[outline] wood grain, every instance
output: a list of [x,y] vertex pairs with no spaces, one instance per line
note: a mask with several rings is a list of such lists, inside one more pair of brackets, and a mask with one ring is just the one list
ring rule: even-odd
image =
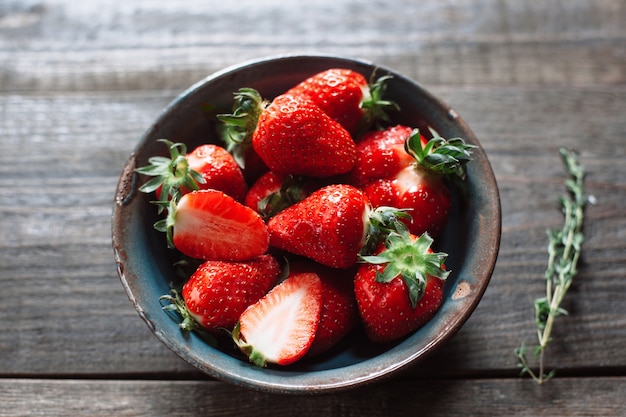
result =
[[191,415],[276,417],[297,415],[304,417],[326,415],[339,417],[386,416],[405,417],[418,415],[439,416],[529,416],[548,415],[553,417],[570,416],[622,416],[626,410],[621,394],[626,388],[626,380],[622,378],[601,378],[597,379],[558,379],[543,387],[528,385],[527,381],[506,379],[472,380],[393,381],[387,390],[367,388],[356,391],[319,397],[297,397],[258,393],[217,382],[200,381],[72,380],[0,380],[0,400],[4,406],[0,411],[2,417],[25,415],[51,416],[66,415],[92,417],[116,415],[120,417],[187,416]]
[[[46,130],[40,124],[21,124],[2,138],[5,152],[0,157],[0,209],[5,236],[0,257],[6,287],[14,290],[0,294],[0,300],[17,319],[0,321],[0,332],[19,327],[22,342],[2,344],[0,350],[14,359],[0,366],[6,372],[47,372],[54,373],[109,372],[121,365],[130,372],[147,370],[159,363],[163,370],[177,370],[181,365],[157,344],[135,315],[116,277],[110,242],[110,212],[115,184],[122,166],[144,128],[169,98],[136,92],[119,99],[102,92],[86,97],[44,99],[40,97],[21,97],[19,106],[6,107],[5,120],[23,120],[44,101],[53,102]],[[566,368],[580,363],[589,366],[600,361],[611,367],[626,367],[626,352],[617,348],[613,357],[605,359],[603,346],[618,348],[626,342],[626,316],[624,312],[624,275],[623,234],[626,224],[623,208],[626,186],[614,180],[626,177],[623,165],[616,162],[609,173],[605,170],[606,159],[619,158],[621,137],[611,131],[626,131],[626,124],[616,104],[626,101],[625,91],[587,88],[577,94],[565,89],[500,89],[496,92],[473,88],[457,90],[444,87],[433,90],[449,102],[466,118],[487,150],[499,183],[503,210],[503,234],[499,260],[490,285],[477,311],[448,349],[457,356],[465,349],[471,353],[458,364],[442,358],[444,369],[514,369],[515,363],[511,352],[523,339],[532,342],[532,300],[541,294],[546,242],[545,229],[558,227],[562,218],[555,200],[563,189],[564,172],[555,147],[568,146],[583,149],[582,158],[588,170],[588,190],[599,202],[587,209],[587,241],[579,282],[573,290],[586,297],[572,299],[569,307],[574,314],[563,319],[567,333],[560,338],[564,346],[583,337],[583,343],[577,351],[556,353],[553,360]],[[583,120],[598,107],[608,108],[583,127],[576,124],[540,122],[550,107],[565,120]],[[23,174],[11,169],[11,155],[19,155],[24,148],[23,157],[42,162]],[[44,340],[51,344],[61,357],[33,357]],[[119,358],[120,343],[144,346],[128,355]],[[602,137],[591,150],[580,146],[590,137]],[[84,342],[68,339],[67,328],[83,338]],[[77,126],[62,136],[53,134],[68,125]],[[105,123],[113,120],[128,132]],[[89,360],[75,362],[76,356]],[[606,314],[606,320],[596,320]]]
[[[417,410],[428,415],[623,415],[626,367],[626,254],[626,147],[626,3],[622,0],[577,0],[542,2],[530,0],[481,0],[401,2],[321,0],[307,3],[266,0],[175,2],[163,0],[114,1],[18,0],[0,4],[0,306],[0,415],[234,415],[262,409],[257,415],[290,415],[294,405],[299,414],[340,415],[414,415]],[[478,308],[459,333],[436,354],[380,387],[318,399],[291,399],[250,392],[207,379],[161,345],[135,313],[117,277],[110,240],[110,217],[116,183],[123,166],[143,133],[167,104],[188,87],[213,72],[246,60],[271,55],[310,52],[359,57],[387,66],[416,80],[452,106],[471,127],[487,152],[501,191],[503,235],[498,261],[490,284]],[[586,238],[580,272],[564,304],[570,314],[559,319],[547,356],[547,367],[556,367],[558,378],[541,388],[519,378],[513,351],[520,343],[534,344],[532,301],[542,295],[547,243],[545,230],[559,226],[562,218],[556,201],[566,177],[556,151],[561,145],[579,150],[587,172],[586,189],[596,202],[587,206]]]

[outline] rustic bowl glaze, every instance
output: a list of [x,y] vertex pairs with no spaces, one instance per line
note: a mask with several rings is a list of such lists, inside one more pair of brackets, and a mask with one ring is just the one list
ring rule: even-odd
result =
[[[120,279],[132,303],[140,316],[159,340],[188,363],[212,377],[240,386],[260,391],[289,394],[313,394],[340,391],[380,381],[421,360],[438,348],[459,330],[477,306],[491,278],[499,248],[501,229],[501,213],[498,189],[489,161],[475,136],[457,113],[414,81],[383,67],[365,61],[333,56],[311,55],[293,55],[267,58],[244,63],[215,73],[189,88],[167,107],[143,136],[123,169],[116,191],[112,220],[112,241]],[[436,241],[436,249],[450,254],[445,266],[452,271],[446,283],[444,304],[434,318],[412,335],[394,344],[377,346],[368,341],[361,330],[357,330],[331,352],[319,358],[284,367],[257,368],[233,352],[214,348],[196,335],[182,333],[176,322],[162,310],[158,297],[168,293],[175,273],[172,264],[175,254],[166,248],[164,236],[152,228],[158,217],[149,196],[139,192],[140,179],[134,170],[147,164],[148,157],[164,153],[164,146],[156,140],[163,138],[187,144],[189,150],[203,142],[216,142],[215,128],[207,108],[229,113],[232,103],[233,93],[241,87],[254,87],[266,98],[273,97],[313,74],[332,67],[343,67],[359,71],[367,77],[375,70],[376,75],[391,74],[386,97],[397,102],[401,109],[392,121],[424,129],[431,127],[445,137],[460,137],[477,146],[467,168],[466,193],[454,192],[454,207],[445,231]]]

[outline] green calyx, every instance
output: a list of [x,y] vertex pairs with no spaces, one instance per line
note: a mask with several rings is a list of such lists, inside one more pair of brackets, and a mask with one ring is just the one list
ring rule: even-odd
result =
[[306,197],[302,177],[293,175],[287,175],[283,181],[279,190],[268,195],[258,203],[258,209],[260,213],[266,220],[288,207],[302,200]]
[[360,251],[360,255],[368,255],[374,252],[382,242],[384,242],[388,235],[393,232],[398,232],[407,228],[401,220],[410,220],[411,216],[406,209],[399,209],[394,207],[380,206],[370,212],[368,216],[368,223],[365,243]]
[[167,312],[173,312],[178,314],[182,319],[179,323],[180,328],[185,331],[192,331],[198,329],[198,324],[189,311],[184,301],[177,291],[171,289],[171,294],[161,296],[159,299],[162,305],[162,309]]
[[458,137],[449,139],[445,139],[441,137],[432,129],[433,137],[423,147],[420,137],[419,129],[414,129],[409,137],[405,141],[405,149],[416,161],[418,165],[429,171],[445,175],[455,175],[463,179],[465,172],[465,166],[471,159],[471,150],[477,146],[465,143],[463,139]]
[[258,91],[252,88],[240,88],[234,95],[235,99],[232,108],[232,113],[224,114],[218,114],[217,118],[221,123],[218,127],[218,132],[228,152],[230,152],[241,168],[245,168],[245,154],[247,150],[251,145],[252,136],[256,128],[259,116],[267,106],[269,102],[263,99]]
[[264,367],[267,365],[267,361],[264,355],[253,347],[252,345],[246,342],[241,338],[240,329],[240,323],[237,323],[232,332],[231,336],[234,342],[240,350],[243,353],[247,356],[250,362],[259,367]]
[[169,314],[171,319],[178,323],[179,327],[184,333],[193,332],[211,346],[217,346],[218,342],[214,335],[202,327],[202,326],[192,315],[183,299],[176,290],[172,289],[170,294],[164,295],[159,298],[159,301],[162,307],[162,310]]
[[428,277],[445,280],[451,272],[444,269],[444,262],[448,255],[442,252],[437,253],[430,250],[433,240],[426,232],[416,240],[412,239],[407,229],[403,228],[398,232],[389,233],[385,243],[386,249],[376,255],[361,256],[361,262],[373,264],[386,264],[382,273],[377,273],[376,282],[387,283],[399,276],[403,279],[408,289],[410,301],[412,308],[416,308],[418,302],[424,294]]
[[175,224],[176,216],[176,203],[173,198],[172,200],[165,202],[160,201],[152,202],[159,206],[159,212],[166,211],[165,217],[155,222],[153,226],[157,231],[162,232],[166,234],[166,239],[168,248],[172,249],[176,248],[173,242],[173,233]]
[[[373,127],[380,128],[381,122],[391,122],[388,113],[391,110],[399,110],[399,106],[395,102],[383,99],[387,88],[387,81],[393,77],[390,75],[385,75],[369,82],[369,97],[366,97],[361,103],[361,107],[363,111],[363,116],[357,125],[356,132],[357,137]],[[372,78],[375,76],[372,73]]]
[[154,192],[160,188],[160,195],[158,201],[152,202],[159,205],[159,214],[167,207],[169,200],[178,201],[182,195],[182,189],[195,190],[199,188],[198,184],[202,184],[206,182],[200,173],[190,168],[186,157],[187,149],[185,145],[181,143],[174,143],[166,139],[159,139],[158,141],[163,143],[168,147],[169,153],[169,157],[159,156],[155,156],[148,159],[149,165],[135,169],[135,172],[153,177],[141,186],[139,190],[146,193]]

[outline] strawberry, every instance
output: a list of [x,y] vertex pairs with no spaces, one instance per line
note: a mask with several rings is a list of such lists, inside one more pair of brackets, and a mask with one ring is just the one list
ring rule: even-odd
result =
[[223,192],[232,197],[236,200],[242,202],[247,190],[247,185],[243,173],[230,153],[225,149],[219,146],[212,144],[205,144],[197,147],[191,152],[185,156],[189,163],[189,167],[202,175],[204,181],[199,189],[215,189]]
[[[464,166],[470,159],[471,149],[475,146],[467,144],[460,138],[446,140],[437,136],[427,142],[416,128],[406,136],[407,127],[395,127],[374,134],[360,143],[360,151],[355,168],[351,173],[351,181],[362,188],[374,206],[391,206],[407,210],[412,220],[406,220],[410,232],[418,236],[427,231],[433,237],[437,237],[445,226],[451,206],[451,192],[447,181],[455,176],[460,180],[464,175]],[[405,156],[398,149],[400,140],[404,142]]]
[[349,270],[330,268],[305,259],[298,259],[289,263],[289,270],[291,274],[310,272],[317,274],[322,283],[322,307],[320,319],[314,341],[307,353],[307,357],[319,355],[328,351],[338,343],[357,325],[359,317],[354,294],[353,279],[355,271]]
[[265,223],[259,214],[222,192],[210,189],[208,190],[199,190],[183,195],[178,203],[169,202],[167,217],[155,224],[155,228],[160,231],[166,232],[169,246],[174,247],[187,256],[199,259],[237,261],[248,260],[265,253],[268,249],[269,237],[268,230]]
[[[352,184],[360,188],[375,180],[385,178],[390,178],[404,168],[412,164],[415,160],[405,149],[405,140],[413,133],[413,128],[405,125],[397,125],[381,130],[374,130],[366,132],[361,138],[357,145],[357,158],[354,166],[348,175],[348,181]],[[422,142],[427,143],[426,139],[422,137]]]
[[349,172],[353,165],[356,157],[356,146],[350,134],[337,122],[332,119],[316,105],[300,96],[285,94],[277,97],[266,107],[259,117],[257,126],[252,137],[252,146],[256,152],[272,171],[278,174],[290,174],[317,177],[328,177]]
[[269,363],[284,365],[292,364],[304,356],[310,348],[314,340],[318,326],[322,305],[322,284],[320,278],[314,273],[302,273],[291,275],[272,289],[261,299],[247,308],[241,315],[238,323],[232,333],[233,339],[241,351],[246,354],[251,362],[258,366],[264,367]]
[[286,208],[300,201],[320,187],[320,183],[313,178],[289,175],[281,175],[277,174],[272,171],[268,171],[259,178],[253,183],[245,197],[244,204],[258,212],[267,219]]
[[277,97],[270,102],[262,98],[259,92],[251,88],[242,88],[236,93],[232,113],[218,115],[220,136],[229,143],[228,148],[241,163],[251,146],[255,153],[271,171],[281,175],[291,174],[318,177],[327,177],[348,172],[354,163],[356,147],[349,133],[337,122],[331,118],[318,107],[303,96],[284,94]]
[[237,262],[213,261],[206,261],[200,265],[183,286],[181,293],[182,299],[176,294],[160,297],[171,302],[165,309],[177,311],[183,319],[179,326],[183,329],[189,331],[196,330],[199,326],[213,333],[217,333],[221,329],[232,329],[236,324],[242,312],[250,305],[257,301],[267,293],[277,281],[281,274],[281,267],[273,256],[266,254],[247,261]]
[[346,268],[354,265],[357,261],[360,252],[397,223],[397,219],[402,213],[389,208],[382,208],[373,212],[370,202],[364,193],[355,187],[345,184],[331,184],[313,192],[310,196],[278,213],[267,222],[270,235],[270,246],[314,260],[324,265],[337,268]]
[[269,196],[280,192],[285,176],[283,175],[279,175],[271,171],[268,171],[259,177],[250,187],[244,199],[244,204],[263,215],[264,207],[259,206],[261,202]]
[[393,102],[381,100],[386,88],[385,83],[389,76],[381,77],[370,85],[363,75],[353,70],[340,68],[332,68],[316,74],[306,79],[287,91],[287,94],[301,95],[309,99],[333,119],[337,121],[347,130],[356,136],[370,127],[375,122],[379,120],[387,120],[386,110],[391,107],[397,107]]
[[171,198],[177,200],[183,195],[191,191],[199,189],[216,189],[226,193],[238,201],[242,201],[247,190],[247,186],[242,172],[232,156],[222,147],[211,144],[200,145],[191,152],[187,154],[185,145],[181,143],[174,143],[165,139],[159,140],[167,145],[170,153],[169,157],[156,156],[149,159],[149,165],[137,169],[137,172],[155,177],[141,186],[140,190],[144,192],[156,192],[158,200],[165,202]]
[[427,233],[417,237],[404,230],[399,233],[393,232],[389,234],[386,244],[382,244],[375,255],[361,257],[366,263],[359,267],[354,279],[355,291],[359,311],[367,335],[372,341],[382,343],[394,341],[409,334],[422,326],[433,317],[443,302],[443,288],[449,272],[445,270],[444,262],[447,257],[446,253],[434,253],[431,248],[432,239]]

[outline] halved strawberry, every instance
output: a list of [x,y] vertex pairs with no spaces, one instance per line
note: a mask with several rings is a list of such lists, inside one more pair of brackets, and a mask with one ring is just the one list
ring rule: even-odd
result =
[[409,334],[422,326],[433,317],[443,302],[443,288],[449,272],[445,270],[444,262],[447,257],[446,253],[434,253],[431,248],[432,239],[427,233],[419,237],[412,235],[406,229],[398,233],[389,234],[387,242],[381,246],[375,255],[362,257],[364,264],[359,267],[355,277],[355,290],[359,311],[368,337],[375,342],[391,342]]
[[306,355],[308,357],[319,355],[328,351],[336,345],[357,325],[359,318],[354,291],[353,280],[356,269],[338,269],[327,267],[315,262],[305,259],[298,259],[289,261],[289,270],[291,275],[306,272],[312,272],[318,275],[322,283],[322,308],[319,322],[314,341]]
[[316,74],[312,76],[290,89],[287,93],[305,96],[332,118],[340,123],[343,127],[357,137],[359,132],[363,132],[370,128],[376,121],[388,120],[386,110],[397,107],[393,102],[382,99],[386,88],[386,81],[391,77],[387,76],[380,77],[371,85],[361,73],[353,70],[342,68],[332,68]]
[[233,339],[241,351],[246,354],[251,362],[262,367],[270,363],[281,365],[288,365],[294,363],[305,355],[313,343],[318,326],[322,305],[322,284],[320,278],[314,273],[302,273],[290,276],[275,287],[266,295],[257,302],[248,307],[242,314],[233,332]]
[[257,301],[267,293],[278,280],[282,271],[278,262],[272,255],[266,254],[247,261],[236,262],[216,261],[207,261],[201,264],[185,283],[180,294],[168,295],[160,297],[171,302],[165,309],[177,311],[183,319],[179,326],[183,329],[189,331],[196,330],[199,326],[215,334],[222,329],[233,329],[245,308]]
[[381,208],[373,211],[369,200],[362,191],[353,186],[345,184],[331,184],[316,191],[303,200],[281,211],[268,221],[268,227],[270,234],[270,245],[293,254],[304,256],[327,266],[338,268],[346,268],[356,264],[360,252],[366,247],[373,246],[376,239],[393,228],[403,213],[391,208]]
[[167,233],[168,244],[188,256],[199,259],[237,261],[248,260],[265,253],[268,249],[269,233],[265,223],[259,214],[220,191],[214,190],[197,190],[182,196],[178,203],[170,202],[167,217],[154,225],[156,229]]

